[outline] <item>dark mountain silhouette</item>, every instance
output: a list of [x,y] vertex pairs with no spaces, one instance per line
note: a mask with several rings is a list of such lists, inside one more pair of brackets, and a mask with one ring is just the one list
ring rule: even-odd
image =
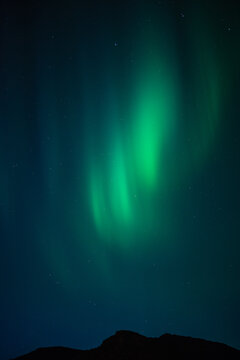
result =
[[60,360],[148,360],[157,359],[165,360],[178,359],[182,358],[186,360],[200,359],[233,360],[240,359],[240,350],[235,349],[224,344],[188,337],[166,334],[158,338],[149,338],[130,331],[118,331],[116,334],[103,341],[102,345],[91,350],[77,350],[61,347],[40,348],[26,355],[18,357],[16,360],[51,360],[55,359]]

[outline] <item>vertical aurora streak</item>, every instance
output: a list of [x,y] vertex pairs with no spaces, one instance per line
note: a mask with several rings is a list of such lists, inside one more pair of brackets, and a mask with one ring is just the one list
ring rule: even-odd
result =
[[[103,135],[102,139],[106,153],[104,159],[91,164],[90,169],[97,168],[98,175],[94,178],[94,171],[90,170],[89,179],[91,196],[89,203],[96,228],[101,236],[106,239],[110,237],[112,241],[125,242],[131,228],[131,238],[139,234],[139,222],[143,228],[149,228],[149,237],[159,226],[152,223],[155,210],[154,199],[156,194],[164,193],[168,186],[169,179],[174,177],[175,181],[183,182],[189,172],[190,166],[203,163],[212,147],[217,136],[220,121],[221,85],[219,81],[219,64],[217,56],[208,44],[210,31],[207,26],[203,26],[201,31],[197,30],[193,33],[190,43],[193,51],[193,58],[199,70],[190,81],[190,91],[194,90],[190,96],[190,100],[183,112],[186,124],[185,135],[193,140],[188,144],[183,144],[176,134],[181,127],[181,94],[184,90],[184,84],[180,83],[181,74],[177,59],[177,53],[174,48],[175,42],[171,28],[163,18],[159,26],[159,18],[152,16],[151,21],[145,25],[144,36],[138,41],[141,45],[132,50],[137,53],[140,60],[131,77],[133,83],[126,83],[118,90],[125,92],[130,85],[131,91],[128,107],[125,111],[128,115],[126,119],[121,119],[121,105],[116,96],[111,95],[106,103],[105,113],[108,117],[108,136]],[[193,20],[189,27],[198,27],[194,24],[195,18],[199,22],[200,16],[197,9],[192,8]],[[115,94],[115,80],[114,75],[111,81],[109,93]],[[187,155],[181,159],[177,149],[179,145]],[[168,33],[168,43],[162,38],[158,35],[165,31]],[[89,134],[98,138],[99,134]],[[113,108],[112,103],[118,104]],[[147,219],[151,219],[151,226]]]

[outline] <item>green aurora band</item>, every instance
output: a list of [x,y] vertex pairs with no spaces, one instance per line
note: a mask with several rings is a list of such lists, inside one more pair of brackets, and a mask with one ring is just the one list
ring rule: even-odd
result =
[[[93,154],[88,161],[90,163],[88,172],[89,182],[89,203],[94,223],[99,235],[104,239],[111,242],[116,242],[124,246],[128,246],[143,233],[147,236],[151,235],[159,225],[159,221],[154,221],[156,209],[155,204],[157,195],[163,196],[172,181],[184,181],[192,168],[201,168],[217,136],[220,120],[222,101],[221,94],[222,88],[219,80],[220,66],[216,51],[211,48],[211,30],[201,24],[201,32],[199,28],[200,15],[198,10],[193,22],[188,25],[193,35],[189,46],[192,52],[192,61],[198,70],[193,73],[189,70],[188,88],[189,96],[188,105],[183,110],[182,103],[187,101],[181,98],[183,91],[186,91],[184,81],[181,77],[181,69],[178,63],[176,45],[170,26],[166,24],[166,20],[159,26],[159,20],[152,18],[151,23],[147,24],[144,35],[138,44],[144,44],[135,49],[137,55],[141,60],[135,70],[131,85],[125,84],[123,91],[127,92],[127,87],[131,88],[128,105],[125,118],[121,117],[121,100],[114,109],[111,104],[119,102],[116,97],[110,96],[105,106],[112,108],[112,112],[107,109],[109,129],[108,136],[103,137],[105,155],[100,158]],[[168,44],[164,38],[159,42],[159,34],[163,33],[168,28]],[[113,77],[112,84],[112,93],[114,93],[115,86]],[[98,137],[99,133],[90,135]],[[183,149],[180,154],[178,148]],[[88,150],[88,154],[93,151]]]

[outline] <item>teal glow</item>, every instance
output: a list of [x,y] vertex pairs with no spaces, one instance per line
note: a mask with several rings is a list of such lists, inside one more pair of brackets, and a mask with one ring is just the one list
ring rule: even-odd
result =
[[[126,117],[121,117],[121,104],[117,98],[115,87],[108,94],[107,108],[103,117],[107,118],[108,128],[106,132],[109,136],[103,136],[102,140],[104,144],[105,154],[100,160],[95,152],[94,157],[98,159],[97,163],[98,173],[94,176],[90,170],[89,179],[92,190],[90,205],[96,229],[101,237],[123,245],[128,241],[132,241],[144,230],[146,236],[146,228],[149,235],[155,228],[152,220],[154,216],[154,198],[157,193],[161,193],[166,185],[168,177],[165,155],[169,150],[175,136],[177,123],[179,82],[175,67],[176,61],[172,59],[172,54],[170,50],[162,56],[164,50],[157,46],[157,41],[148,41],[156,36],[151,26],[144,37],[144,49],[135,48],[142,60],[136,70],[135,76],[137,80],[130,86],[132,90],[127,108],[125,108]],[[97,143],[99,135],[95,134]],[[90,167],[95,168],[94,162]],[[92,151],[91,147],[87,153]],[[91,133],[91,137],[95,135]]]
[[131,195],[129,186],[129,182],[127,170],[127,155],[124,154],[123,147],[118,138],[114,143],[114,147],[111,151],[112,155],[112,160],[109,179],[110,184],[109,189],[109,196],[111,204],[111,210],[113,217],[117,221],[121,227],[127,224],[131,221],[132,214],[131,205]]
[[240,283],[239,240],[240,126],[239,122],[240,52],[239,2],[235,0],[221,1],[174,1],[170,0],[82,1],[69,0],[65,2],[43,2],[1,1],[1,33],[0,160],[1,164],[0,191],[0,246],[1,288],[0,307],[1,331],[0,359],[11,359],[41,346],[66,346],[87,349],[95,347],[118,329],[133,330],[148,336],[157,337],[166,332],[199,337],[240,347],[239,324]]

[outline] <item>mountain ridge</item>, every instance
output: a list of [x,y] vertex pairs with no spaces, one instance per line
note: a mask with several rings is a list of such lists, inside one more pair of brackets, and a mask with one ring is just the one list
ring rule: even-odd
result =
[[184,336],[169,334],[164,334],[159,337],[148,337],[129,330],[118,330],[115,334],[104,340],[100,346],[89,350],[79,350],[66,347],[47,347],[39,348],[25,355],[10,360],[51,360],[55,359],[60,360],[146,360],[158,359],[165,360],[177,359],[180,355],[186,359],[197,359],[240,360],[240,351],[222,343]]

